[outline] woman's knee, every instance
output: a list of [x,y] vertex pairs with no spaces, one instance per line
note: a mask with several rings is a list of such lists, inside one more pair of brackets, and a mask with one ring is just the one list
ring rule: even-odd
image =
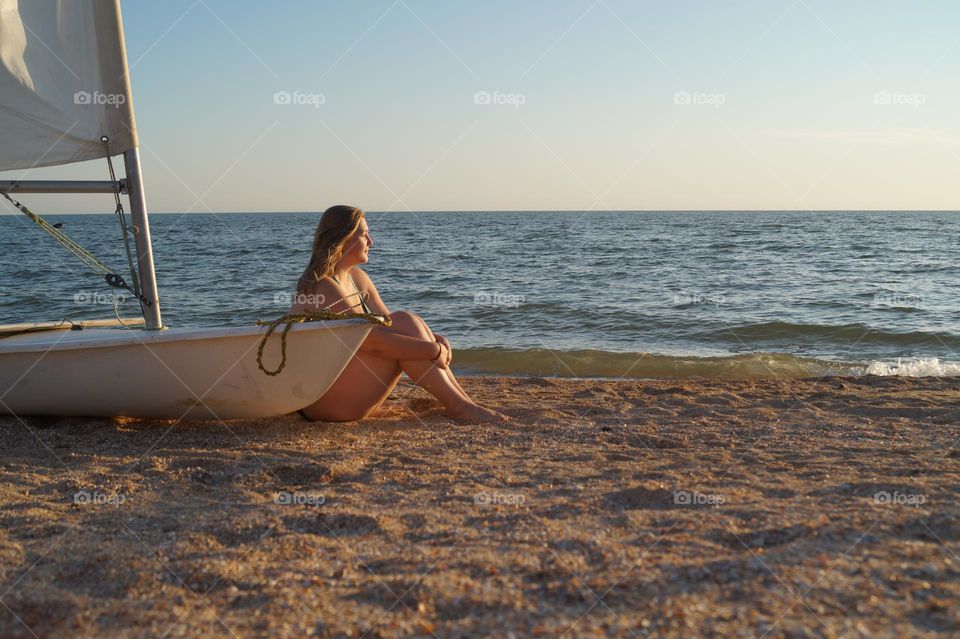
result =
[[408,311],[396,311],[390,314],[390,316],[392,322],[391,327],[407,335],[417,337],[430,337],[430,331],[423,320],[416,314]]

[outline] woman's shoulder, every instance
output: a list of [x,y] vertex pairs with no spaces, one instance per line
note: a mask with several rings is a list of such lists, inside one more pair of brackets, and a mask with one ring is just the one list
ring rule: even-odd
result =
[[330,275],[308,282],[305,287],[304,293],[315,293],[327,290],[336,290],[340,288],[340,286]]
[[303,289],[298,291],[292,305],[291,310],[317,310],[325,307],[343,296],[343,288],[330,277],[326,276],[308,283]]
[[356,266],[351,269],[350,273],[358,285],[363,284],[367,286],[372,285],[372,281],[368,275],[362,269]]

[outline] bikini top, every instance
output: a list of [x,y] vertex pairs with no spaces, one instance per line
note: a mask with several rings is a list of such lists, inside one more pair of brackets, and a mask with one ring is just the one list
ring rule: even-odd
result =
[[[364,299],[364,295],[360,292],[354,281],[352,276],[348,275],[359,299],[363,309],[365,313],[372,314],[372,310],[368,306]],[[333,279],[339,286],[340,282],[335,276],[331,275],[331,279]],[[356,306],[356,304],[352,304],[351,307],[352,308]]]

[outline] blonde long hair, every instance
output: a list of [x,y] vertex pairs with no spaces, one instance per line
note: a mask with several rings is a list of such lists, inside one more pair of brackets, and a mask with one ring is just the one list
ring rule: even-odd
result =
[[345,205],[336,205],[327,209],[322,215],[314,236],[311,256],[307,266],[297,283],[297,294],[307,294],[311,291],[313,284],[332,274],[335,266],[342,256],[346,242],[357,230],[364,215],[363,211],[356,207]]

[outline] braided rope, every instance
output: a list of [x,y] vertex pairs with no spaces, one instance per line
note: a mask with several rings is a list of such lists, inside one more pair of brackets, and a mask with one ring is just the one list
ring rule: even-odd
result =
[[[268,327],[262,338],[258,348],[257,362],[259,369],[269,376],[276,376],[282,371],[286,364],[287,356],[286,352],[287,334],[294,324],[300,324],[304,322],[361,318],[378,325],[385,326],[391,326],[391,319],[385,316],[368,313],[358,313],[336,312],[325,310],[292,314],[288,314],[274,320],[268,321],[257,320],[257,324]],[[277,369],[273,371],[267,370],[263,364],[263,352],[268,339],[280,324],[285,325],[281,335],[281,361]]]
[[150,301],[143,298],[138,291],[130,287],[121,276],[117,274],[98,258],[71,238],[65,233],[49,223],[17,200],[11,197],[7,192],[3,191],[0,195],[10,201],[12,205],[29,218],[41,229],[47,233],[82,261],[94,271],[104,275],[107,284],[114,288],[122,288],[127,290],[131,293],[142,303],[150,305]]
[[93,270],[105,274],[111,274],[112,270],[95,256],[77,243],[64,233],[33,212],[6,192],[0,192],[1,195],[11,202],[13,206],[33,221],[39,227],[70,251]]

